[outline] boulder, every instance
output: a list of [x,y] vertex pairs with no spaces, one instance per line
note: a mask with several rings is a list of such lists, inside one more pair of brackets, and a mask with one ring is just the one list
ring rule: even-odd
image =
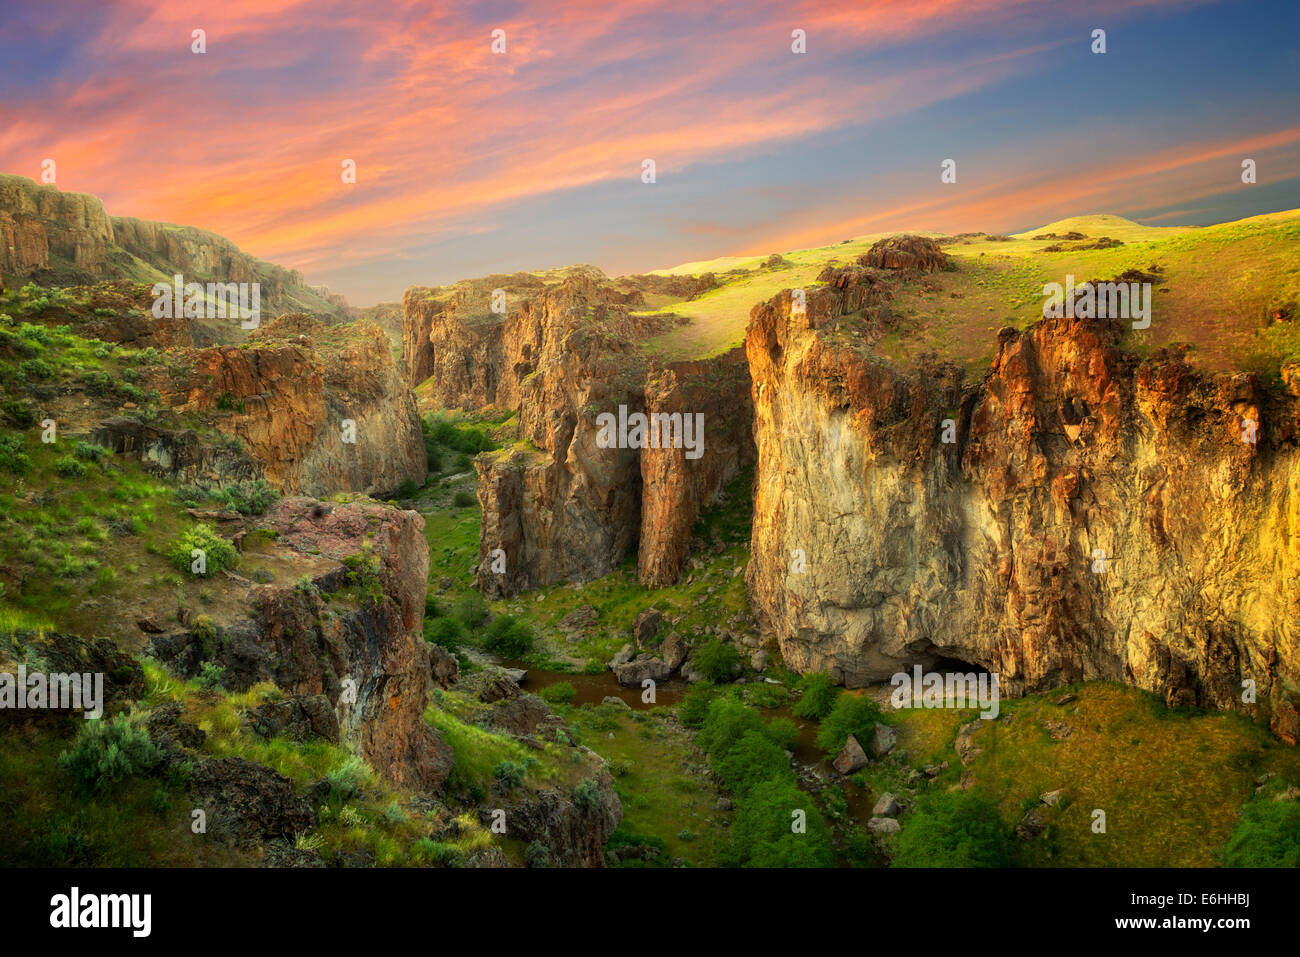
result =
[[672,673],[672,669],[663,660],[644,654],[627,663],[614,668],[615,675],[620,685],[627,686],[640,686],[644,680],[649,679],[659,682],[668,680]]
[[895,834],[901,831],[901,825],[896,819],[885,817],[872,817],[867,823],[868,830],[874,834],[881,835]]
[[296,835],[314,826],[315,817],[307,800],[297,795],[289,778],[262,765],[236,757],[202,760],[193,769],[189,782],[190,792],[197,808],[205,811],[207,836],[216,840],[242,846],[256,846],[276,838],[292,841]]
[[832,763],[835,770],[844,776],[854,773],[867,765],[869,759],[854,735],[850,734],[842,750]]
[[626,643],[611,659],[608,665],[611,669],[615,669],[620,666],[626,664],[632,660],[634,653],[632,645]]
[[676,632],[672,632],[664,641],[660,649],[660,653],[671,671],[677,671],[685,662],[689,652],[689,648],[684,638]]
[[872,756],[876,758],[883,757],[893,750],[897,742],[897,732],[893,727],[876,722],[871,741],[871,748]]
[[652,646],[663,618],[662,612],[654,607],[645,609],[636,616],[633,626],[633,636],[637,648],[643,649]]
[[1045,804],[1049,806],[1055,806],[1060,800],[1064,793],[1064,789],[1060,788],[1046,792],[1040,796],[1040,800]]
[[248,712],[246,719],[253,731],[263,737],[283,736],[299,742],[318,738],[337,744],[339,740],[339,728],[337,716],[328,698],[324,694],[296,696],[263,704]]
[[872,811],[873,817],[877,818],[888,817],[895,817],[900,811],[900,806],[895,796],[889,792],[884,792],[874,806]]

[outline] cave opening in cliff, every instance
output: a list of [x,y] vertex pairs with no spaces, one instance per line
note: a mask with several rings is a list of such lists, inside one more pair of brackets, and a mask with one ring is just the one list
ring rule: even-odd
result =
[[960,673],[989,674],[988,669],[980,665],[953,657],[942,656],[935,659],[928,670],[941,673],[955,672]]

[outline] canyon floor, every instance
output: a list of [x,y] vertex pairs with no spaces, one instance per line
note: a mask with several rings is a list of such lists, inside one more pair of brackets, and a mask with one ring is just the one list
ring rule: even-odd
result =
[[[0,583],[0,673],[101,674],[105,716],[96,721],[36,702],[0,707],[0,863],[23,866],[542,867],[1294,866],[1300,862],[1300,553],[1291,534],[1300,521],[1300,210],[1206,228],[1152,228],[1111,216],[1074,217],[1015,236],[864,236],[825,248],[704,262],[614,279],[587,265],[408,289],[401,303],[358,310],[204,231],[107,217],[97,200],[0,178]],[[177,271],[200,280],[245,276],[267,282],[276,315],[249,332],[226,320],[155,317],[150,286]],[[1042,287],[1069,276],[1150,284],[1150,328],[1102,319],[1043,319]],[[621,407],[648,414],[704,413],[709,438],[698,460],[678,448],[605,448],[595,442],[597,416]],[[945,696],[928,707],[894,707],[890,675],[912,669],[1003,676],[997,718]]]

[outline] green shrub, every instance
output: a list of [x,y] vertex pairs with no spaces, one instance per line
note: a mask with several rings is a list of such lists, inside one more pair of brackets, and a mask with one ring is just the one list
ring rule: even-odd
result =
[[535,636],[531,624],[509,615],[500,615],[493,620],[484,631],[483,648],[509,658],[520,658],[532,651]]
[[693,660],[693,667],[709,681],[716,682],[731,681],[736,677],[740,663],[740,655],[734,647],[716,638],[712,638],[697,651]]
[[1219,856],[1224,865],[1230,867],[1300,867],[1300,801],[1285,799],[1276,801],[1271,794],[1250,799],[1242,808],[1239,821]]
[[438,599],[433,595],[426,592],[424,608],[424,618],[435,618],[442,617],[445,613]]
[[790,718],[779,717],[768,721],[765,727],[765,732],[770,739],[784,750],[794,750],[799,738],[799,730],[797,726]]
[[459,620],[453,617],[442,617],[440,618],[426,618],[423,625],[424,638],[428,642],[439,646],[450,652],[454,653],[459,650],[466,634],[464,626]]
[[25,474],[30,468],[30,457],[25,453],[23,440],[16,436],[0,435],[0,469],[17,474]]
[[88,470],[86,464],[69,453],[57,459],[54,464],[56,470],[61,476],[69,478],[80,478],[85,476]]
[[210,661],[204,661],[201,667],[198,683],[200,688],[206,691],[213,691],[220,687],[224,678],[225,668]]
[[[812,867],[831,867],[834,862],[827,827],[812,799],[794,784],[792,778],[768,780],[756,785],[745,798],[739,801],[723,863],[728,865],[767,868]],[[796,833],[793,828],[799,811],[803,811],[804,833]]]
[[192,552],[197,549],[204,553],[206,566],[205,575],[210,575],[226,568],[234,567],[238,561],[238,555],[232,543],[218,535],[210,526],[200,524],[180,533],[167,551],[172,564],[182,571],[192,571],[194,559]]
[[577,692],[575,687],[570,682],[560,681],[547,687],[540,692],[540,696],[551,703],[569,704],[576,696]]
[[814,673],[801,678],[796,687],[802,695],[792,708],[792,713],[801,718],[821,721],[829,715],[841,692],[832,682],[828,674]]
[[476,591],[471,591],[462,596],[454,606],[452,614],[457,618],[468,628],[472,629],[478,626],[486,619],[488,612],[486,605],[480,593]]
[[525,865],[530,868],[548,868],[552,866],[552,860],[550,852],[546,845],[535,839],[527,845],[524,853]]
[[995,804],[965,791],[924,793],[903,823],[902,829],[894,839],[891,856],[893,867],[1007,867],[1010,862],[1010,836]]
[[757,711],[730,697],[721,697],[710,703],[705,720],[696,737],[696,744],[712,758],[720,758],[736,746],[748,732],[764,733],[764,724]]
[[411,479],[406,479],[400,484],[395,493],[397,498],[402,499],[408,499],[413,497],[417,494],[419,487],[415,481]]
[[280,492],[271,486],[262,478],[252,480],[240,481],[209,493],[213,499],[225,508],[247,515],[262,515],[280,498]]
[[73,453],[76,458],[85,461],[98,461],[104,456],[109,454],[109,450],[106,448],[97,444],[80,440],[76,440],[73,447]]
[[498,763],[494,769],[494,775],[504,789],[510,790],[521,785],[524,781],[526,769],[522,763],[506,759]]
[[841,694],[836,700],[830,712],[822,722],[817,735],[817,745],[828,755],[834,757],[844,746],[851,733],[865,747],[874,732],[874,725],[881,720],[882,715],[876,703],[864,694],[860,695]]
[[330,788],[330,799],[341,804],[361,795],[369,776],[369,771],[364,762],[354,756],[349,756],[337,767],[326,774],[325,779]]
[[477,497],[472,493],[463,489],[457,491],[453,497],[453,505],[459,508],[469,507],[477,505]]
[[45,380],[54,376],[54,369],[46,362],[39,358],[24,360],[19,367],[21,373],[27,380]]
[[601,803],[600,790],[598,783],[594,779],[588,778],[581,781],[574,787],[573,794],[574,803],[581,811],[592,812],[599,808]]
[[10,399],[3,402],[0,406],[4,419],[13,426],[20,429],[26,429],[35,426],[37,422],[37,415],[31,404],[25,400],[17,399]]
[[135,724],[133,716],[120,715],[110,720],[84,721],[72,750],[61,753],[59,760],[61,767],[68,772],[82,789],[89,792],[99,792],[129,777],[147,774],[156,768],[161,760],[161,754],[144,729]]
[[746,732],[725,754],[712,760],[711,765],[721,781],[736,797],[743,797],[758,785],[766,781],[779,778],[789,773],[789,762],[783,749],[769,738],[763,731],[752,730]]
[[702,727],[708,715],[710,705],[723,693],[708,682],[702,682],[691,687],[681,700],[678,710],[678,716],[683,726],[696,729]]

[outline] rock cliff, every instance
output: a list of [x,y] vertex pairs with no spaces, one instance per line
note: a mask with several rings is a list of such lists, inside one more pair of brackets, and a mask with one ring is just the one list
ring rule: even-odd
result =
[[390,492],[407,480],[421,482],[426,474],[425,453],[413,397],[403,381],[383,331],[369,322],[331,327],[300,314],[282,316],[252,333],[246,345],[212,347],[187,353],[188,374],[178,378],[168,374],[157,381],[165,403],[178,413],[199,413],[216,422],[222,432],[241,438],[272,484],[289,494],[329,495],[343,490],[376,494]]
[[14,280],[31,278],[43,285],[83,284],[102,279],[132,279],[145,282],[168,281],[177,273],[194,282],[259,282],[263,313],[308,312],[333,322],[350,319],[347,306],[308,287],[300,273],[250,256],[225,238],[206,230],[132,218],[110,217],[98,197],[65,191],[20,176],[0,175],[0,272]]
[[[1292,742],[1300,735],[1299,548],[1292,532],[1300,521],[1296,436],[1300,379],[1290,369],[1285,390],[1268,391],[1253,375],[1203,375],[1170,350],[1144,360],[1120,347],[1125,328],[1112,320],[1056,319],[1002,332],[993,366],[981,383],[966,382],[959,368],[931,362],[898,369],[862,347],[890,295],[879,274],[853,267],[829,272],[799,315],[787,292],[754,309],[746,343],[752,377],[758,459],[749,592],[759,622],[779,639],[786,662],[799,671],[825,670],[850,687],[884,679],[914,664],[957,658],[1000,674],[1004,692],[1019,695],[1081,678],[1123,681],[1164,694],[1170,702],[1250,711],[1241,682],[1251,680],[1275,731]],[[912,255],[909,268],[933,267]]]
[[[404,296],[404,356],[412,383],[428,381],[436,405],[467,409],[495,406],[519,411],[519,443],[476,461],[483,516],[478,581],[486,596],[500,596],[564,580],[588,580],[608,573],[641,541],[642,573],[646,581],[664,585],[677,579],[698,509],[753,457],[749,431],[747,370],[738,350],[717,359],[657,366],[638,344],[675,324],[672,316],[635,312],[646,307],[647,296],[693,296],[715,284],[713,278],[636,276],[612,280],[591,267],[576,267],[553,275],[494,276],[439,290],[412,288]],[[702,458],[688,460],[683,449],[602,448],[597,444],[599,415],[626,412],[704,412],[706,436]],[[492,313],[493,291],[505,292],[504,312]],[[493,554],[504,551],[505,572],[494,570]],[[643,497],[643,474],[651,484]]]
[[339,738],[395,783],[429,792],[439,788],[451,769],[452,750],[423,718],[432,684],[430,654],[421,634],[428,559],[421,515],[372,503],[331,505],[303,497],[280,500],[256,525],[274,533],[277,547],[310,556],[317,569],[308,575],[309,584],[250,586],[247,616],[222,625],[214,641],[190,632],[159,637],[152,641],[149,652],[185,675],[197,674],[205,660],[224,668],[223,685],[241,691],[260,681],[271,681],[289,695],[324,695],[335,710]]

